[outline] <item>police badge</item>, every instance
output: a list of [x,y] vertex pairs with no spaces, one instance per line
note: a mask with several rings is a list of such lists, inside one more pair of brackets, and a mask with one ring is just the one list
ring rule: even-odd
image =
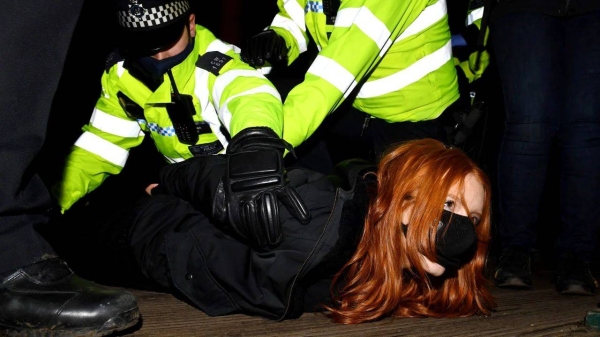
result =
[[129,6],[129,11],[130,15],[134,16],[140,19],[147,13],[147,11],[143,6],[142,4],[139,4],[137,0],[130,0],[131,4]]

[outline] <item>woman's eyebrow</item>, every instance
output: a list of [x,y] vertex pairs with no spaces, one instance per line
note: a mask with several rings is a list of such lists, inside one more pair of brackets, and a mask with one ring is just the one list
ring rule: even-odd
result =
[[454,194],[448,193],[446,198],[450,198],[456,201],[460,199]]

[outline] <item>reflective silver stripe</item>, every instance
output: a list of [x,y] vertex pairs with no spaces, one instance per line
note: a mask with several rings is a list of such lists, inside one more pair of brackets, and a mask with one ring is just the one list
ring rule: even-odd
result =
[[117,63],[117,72],[119,79],[122,76],[125,71],[125,68],[123,67],[124,61],[121,61]]
[[219,76],[215,80],[212,92],[213,103],[218,111],[220,108],[220,99],[226,87],[236,79],[236,78],[244,76],[245,77],[255,77],[260,78],[266,80],[265,76],[259,72],[255,70],[251,69],[234,69],[226,71]]
[[392,39],[388,39],[385,44],[381,49],[379,55],[379,57],[383,57],[387,52],[389,49],[393,44],[394,43],[390,40]]
[[470,26],[472,24],[476,21],[482,19],[483,15],[484,9],[483,7],[479,8],[478,8],[470,12],[467,18],[466,19],[466,23],[465,21],[466,26]]
[[363,6],[359,8],[347,8],[339,11],[336,17],[335,26],[338,27],[349,27],[354,24],[364,33],[377,44],[378,48],[381,49],[389,38],[391,34],[384,23],[375,16],[368,8]]
[[295,0],[283,0],[284,4],[283,6],[286,11],[290,17],[302,31],[306,31],[305,16],[304,8]]
[[405,69],[386,77],[376,80],[370,81],[365,83],[358,94],[357,98],[368,98],[380,96],[392,92],[397,91],[417,81],[426,75],[442,66],[451,59],[452,55],[451,43],[449,40],[444,46],[414,63]]
[[96,128],[108,133],[122,137],[138,137],[143,135],[140,127],[137,121],[125,120],[109,114],[96,108],[94,108],[90,121],[90,124]]
[[118,166],[123,167],[125,164],[129,155],[129,151],[122,148],[90,132],[84,132],[75,143],[75,145],[97,155]]
[[321,55],[318,55],[308,70],[309,73],[322,78],[331,84],[347,96],[348,92],[348,88],[354,85],[355,76],[334,60]]
[[208,86],[210,73],[203,69],[197,67],[195,75],[196,79],[195,92],[194,92],[200,103],[201,115],[202,119],[209,124],[212,131],[224,147],[226,147],[228,143],[227,138],[221,129],[222,124],[213,105],[210,101],[209,96],[209,91]]
[[277,27],[282,28],[290,32],[296,41],[298,45],[299,51],[301,53],[307,50],[307,41],[302,32],[302,31],[294,21],[281,15],[277,14],[271,24],[271,27]]
[[228,107],[228,103],[232,100],[238,97],[243,96],[250,95],[258,93],[267,93],[272,95],[280,100],[281,100],[280,94],[274,87],[268,85],[264,85],[257,87],[232,96],[227,99],[217,113],[225,126],[227,130],[230,130],[230,126],[232,115]]
[[182,162],[186,159],[183,158],[172,158],[165,155],[163,155],[167,162],[171,164]]
[[232,45],[224,43],[224,42],[218,39],[215,39],[214,41],[209,44],[206,50],[206,52],[215,51],[222,52],[220,53],[226,54],[233,49]]
[[419,33],[436,23],[442,19],[443,19],[447,12],[446,1],[444,0],[438,0],[437,2],[425,8],[419,15],[404,31],[394,42],[395,43],[400,41],[408,37]]

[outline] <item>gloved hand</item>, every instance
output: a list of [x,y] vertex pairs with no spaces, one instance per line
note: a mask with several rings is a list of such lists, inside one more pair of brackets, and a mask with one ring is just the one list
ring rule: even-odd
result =
[[254,127],[245,129],[233,137],[227,148],[227,166],[225,174],[218,188],[213,205],[213,216],[224,225],[256,247],[263,247],[278,244],[282,238],[278,201],[280,201],[297,220],[304,224],[308,223],[311,217],[308,209],[295,189],[289,185],[283,163],[283,154],[285,150],[293,151],[291,145],[280,138],[277,134],[267,127]]
[[268,29],[250,38],[246,41],[245,45],[241,50],[240,56],[243,61],[254,67],[258,67],[263,66],[267,61],[273,65],[286,61],[287,61],[287,57],[288,49],[286,45],[285,40],[274,31],[270,29]]
[[226,170],[227,162],[226,155],[208,155],[204,156],[193,157],[181,162],[165,165],[159,169],[159,182],[158,186],[153,187],[151,191],[151,196],[162,194],[173,195],[188,202],[203,213],[209,217],[212,213],[213,207],[212,205],[218,192],[218,187],[222,180]]

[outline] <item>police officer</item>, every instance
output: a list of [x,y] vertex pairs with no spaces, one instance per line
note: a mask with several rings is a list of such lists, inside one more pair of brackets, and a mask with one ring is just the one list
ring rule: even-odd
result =
[[108,176],[120,173],[128,158],[129,150],[139,145],[145,136],[151,137],[157,148],[169,163],[180,162],[189,158],[226,152],[229,156],[228,169],[220,186],[225,197],[220,209],[215,209],[215,214],[225,225],[258,246],[276,244],[281,238],[276,211],[278,200],[283,201],[302,222],[308,221],[308,212],[294,190],[288,186],[282,164],[283,153],[293,149],[281,139],[283,123],[282,106],[280,96],[271,83],[257,71],[240,60],[233,46],[218,39],[208,29],[195,23],[195,15],[188,0],[116,0],[120,41],[119,50],[109,56],[101,81],[102,91],[93,111],[90,122],[86,125],[67,158],[61,183],[55,186],[54,192],[63,213],[83,196],[95,190]]
[[[376,159],[390,143],[409,139],[430,137],[446,142],[446,132],[438,118],[459,96],[456,70],[452,56],[451,38],[445,1],[411,0],[407,1],[357,0],[332,0],[314,1],[300,0],[286,1],[278,0],[279,10],[268,29],[252,37],[241,51],[242,59],[257,67],[270,63],[273,67],[283,63],[291,64],[299,55],[307,50],[310,35],[320,50],[307,71],[304,81],[293,88],[286,97],[284,105],[284,138],[294,146],[298,146],[308,139],[334,110],[339,110],[336,119],[343,119],[327,126],[327,134],[335,133],[352,141],[360,140],[370,149],[369,159]],[[350,103],[340,107],[346,99]],[[344,142],[344,149],[350,143]]]
[[[57,88],[72,37],[84,1],[46,2],[24,0],[1,8],[0,17],[3,28],[0,34],[0,43],[5,47],[0,50],[3,70],[0,74],[0,99],[3,103],[0,108],[0,196],[0,336],[103,336],[136,324],[140,318],[136,299],[129,291],[102,286],[86,280],[75,274],[37,231],[48,226],[48,215],[44,210],[50,205],[50,196],[40,177],[34,173],[32,162],[42,146],[45,137],[51,104]],[[29,20],[35,21],[36,29],[24,29]]]

